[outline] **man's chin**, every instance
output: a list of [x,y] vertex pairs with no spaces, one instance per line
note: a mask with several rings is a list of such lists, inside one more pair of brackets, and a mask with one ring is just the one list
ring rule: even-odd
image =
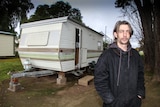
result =
[[129,42],[121,42],[122,45],[128,45]]

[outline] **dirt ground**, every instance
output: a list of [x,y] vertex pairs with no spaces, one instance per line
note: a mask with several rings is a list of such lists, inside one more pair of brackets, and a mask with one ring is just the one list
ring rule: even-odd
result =
[[[20,78],[19,81],[21,83],[22,89],[16,92],[12,92],[8,90],[10,80],[6,80],[1,83],[3,84],[0,84],[0,107],[102,107],[102,101],[101,99],[95,90],[93,81],[89,82],[89,86],[81,86],[77,84],[77,82],[80,77],[77,77],[73,75],[69,74],[70,75],[66,75],[67,79],[67,84],[65,85],[57,85],[56,82],[57,75],[43,77],[37,78]],[[159,91],[160,87],[160,83],[155,82],[151,82],[151,78],[149,76],[146,80],[146,98],[142,103],[142,107],[160,107],[160,102],[159,104],[160,98],[160,93]]]
[[98,95],[97,94],[94,87],[93,81],[92,80],[89,84],[89,86],[84,86],[78,85],[77,81],[81,77],[77,77],[73,75],[66,75],[67,79],[67,84],[65,85],[57,85],[56,82],[57,75],[52,75],[54,76],[49,76],[37,78],[20,78],[19,81],[22,87],[22,89],[16,92],[9,91],[8,89],[10,80],[6,80],[2,82],[1,86],[0,103],[0,107],[100,107],[102,106],[102,102]]

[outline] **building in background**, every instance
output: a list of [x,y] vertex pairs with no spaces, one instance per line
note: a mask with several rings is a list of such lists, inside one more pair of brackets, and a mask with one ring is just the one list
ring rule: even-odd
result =
[[8,32],[0,31],[0,57],[15,56],[15,35],[12,33]]

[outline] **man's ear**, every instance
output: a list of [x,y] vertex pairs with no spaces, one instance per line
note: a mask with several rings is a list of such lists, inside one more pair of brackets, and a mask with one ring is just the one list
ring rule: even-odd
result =
[[115,38],[117,38],[117,33],[115,32],[113,33]]

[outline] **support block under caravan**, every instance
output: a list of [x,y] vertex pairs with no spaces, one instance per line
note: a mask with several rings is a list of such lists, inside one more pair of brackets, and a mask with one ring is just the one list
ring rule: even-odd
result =
[[21,86],[19,82],[18,84],[13,84],[11,85],[10,83],[8,90],[12,91],[13,92],[17,92],[15,91],[21,90]]
[[52,75],[56,73],[55,71],[45,70],[41,70],[43,71],[39,71],[27,72],[19,72],[11,75],[11,80],[10,81],[8,90],[15,92],[21,89],[21,86],[18,80],[20,77],[40,77],[45,76]]
[[[15,79],[11,79],[11,81],[10,81],[8,90],[12,91],[13,92],[17,92],[15,91],[21,90],[21,86],[19,82],[18,84],[18,78],[13,78]],[[15,82],[15,80],[16,80],[16,81]]]
[[79,79],[78,82],[78,84],[84,86],[88,86],[90,81],[92,81],[94,78],[94,76],[90,75],[88,75],[84,77]]
[[58,73],[57,84],[64,85],[65,85],[67,80],[65,76],[65,73],[64,72],[60,72]]

